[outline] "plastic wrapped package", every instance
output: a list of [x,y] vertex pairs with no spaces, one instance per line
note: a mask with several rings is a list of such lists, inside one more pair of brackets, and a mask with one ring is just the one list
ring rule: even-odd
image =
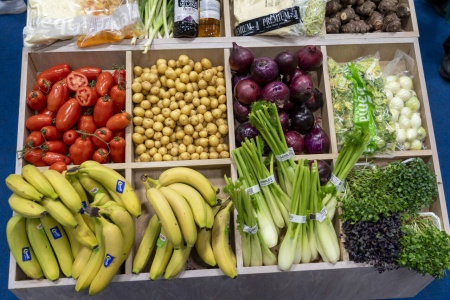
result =
[[265,35],[280,36],[315,36],[324,34],[324,21],[326,4],[327,0],[233,0],[233,4],[235,23],[234,35],[239,36]]
[[142,22],[140,18],[138,5],[136,0],[28,0],[27,21],[24,30],[24,45],[28,47],[45,45],[49,45],[59,40],[65,40],[77,37],[77,46],[82,47],[119,42],[124,39],[139,35],[142,28]]

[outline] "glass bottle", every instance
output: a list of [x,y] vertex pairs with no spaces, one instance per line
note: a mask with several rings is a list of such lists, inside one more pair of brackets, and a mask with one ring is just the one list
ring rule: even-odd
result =
[[220,21],[221,17],[220,12],[220,0],[200,0],[200,13],[199,28],[198,37],[220,37]]
[[198,5],[198,0],[174,0],[174,24],[173,33],[175,38],[190,38],[197,37],[198,33],[199,12]]

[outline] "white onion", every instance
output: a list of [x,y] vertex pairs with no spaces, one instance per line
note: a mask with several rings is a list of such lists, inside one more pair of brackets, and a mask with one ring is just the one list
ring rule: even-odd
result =
[[391,115],[392,116],[391,119],[393,122],[397,122],[399,117],[399,111],[395,109],[390,109]]
[[403,144],[403,149],[405,150],[409,150],[411,146],[411,143],[409,141],[405,141]]
[[410,90],[409,90],[402,88],[394,95],[397,97],[401,98],[404,102],[408,100],[411,96],[411,94]]
[[414,112],[410,118],[411,125],[412,127],[417,129],[417,128],[421,127],[422,123],[421,117],[419,113],[416,112],[415,114]]
[[413,82],[411,78],[407,76],[401,76],[398,80],[398,82],[402,88],[409,90],[413,89]]
[[400,84],[399,83],[394,81],[389,81],[391,82],[387,82],[384,87],[386,89],[391,90],[393,94],[394,94],[398,93],[401,88]]
[[398,128],[400,129],[397,129],[397,134],[396,139],[397,143],[403,144],[406,140],[406,130],[402,128]]
[[412,141],[417,138],[417,129],[415,128],[410,128],[406,130],[406,140],[408,141]]
[[389,102],[393,97],[393,95],[392,91],[388,89],[384,89],[383,92],[385,93],[386,97],[386,99],[388,100],[388,104]]
[[406,106],[410,108],[412,112],[415,112],[419,111],[420,107],[420,103],[419,99],[415,96],[411,96],[405,103],[405,107]]
[[402,128],[406,130],[410,128],[411,128],[411,122],[409,118],[405,116],[401,115],[400,116],[398,122],[400,126],[400,128]]
[[398,81],[399,77],[396,75],[390,75],[386,77],[386,83],[389,82],[394,82]]
[[410,120],[411,118],[413,114],[413,113],[410,108],[406,107],[403,107],[400,112],[400,115],[408,117]]
[[404,107],[404,102],[401,98],[397,97],[393,97],[390,102],[389,104],[389,108],[391,109],[395,109],[399,111]]
[[416,139],[411,142],[410,150],[422,150],[422,142]]
[[427,134],[427,133],[424,127],[419,127],[417,130],[417,136],[416,138],[421,141],[424,140]]

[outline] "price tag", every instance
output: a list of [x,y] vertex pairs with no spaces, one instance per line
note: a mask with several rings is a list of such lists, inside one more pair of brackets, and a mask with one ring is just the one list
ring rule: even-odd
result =
[[246,189],[245,188],[245,192],[249,195],[252,195],[257,193],[260,192],[260,188],[259,185],[255,185]]
[[257,225],[256,225],[252,227],[250,227],[244,224],[243,231],[248,233],[251,234],[256,234],[258,230],[258,229]]
[[335,185],[337,191],[340,191],[341,190],[343,185],[343,181],[342,181],[333,174],[331,174],[330,181],[333,185]]
[[292,147],[289,147],[288,150],[288,152],[278,155],[275,156],[277,160],[277,161],[282,162],[287,160],[295,156],[295,153]]
[[407,159],[401,162],[404,164],[407,164],[413,161],[414,159],[415,158],[410,158],[408,159]]
[[315,220],[321,222],[323,222],[326,218],[327,214],[327,210],[326,207],[323,207],[321,211],[318,213],[314,214],[310,214],[310,218],[311,220]]
[[267,186],[271,184],[276,182],[274,175],[272,175],[264,179],[259,180],[260,185],[263,186]]
[[297,223],[301,224],[306,223],[307,219],[306,216],[302,216],[291,214],[290,213],[289,218],[290,222]]

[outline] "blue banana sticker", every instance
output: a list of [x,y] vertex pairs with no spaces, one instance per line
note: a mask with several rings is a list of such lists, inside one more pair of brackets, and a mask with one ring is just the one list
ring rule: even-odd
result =
[[28,247],[23,247],[22,250],[22,260],[23,262],[30,261],[31,261],[32,258],[31,257],[30,248]]
[[124,191],[125,185],[126,184],[125,182],[121,180],[117,180],[116,185],[116,192],[120,193],[121,195]]

